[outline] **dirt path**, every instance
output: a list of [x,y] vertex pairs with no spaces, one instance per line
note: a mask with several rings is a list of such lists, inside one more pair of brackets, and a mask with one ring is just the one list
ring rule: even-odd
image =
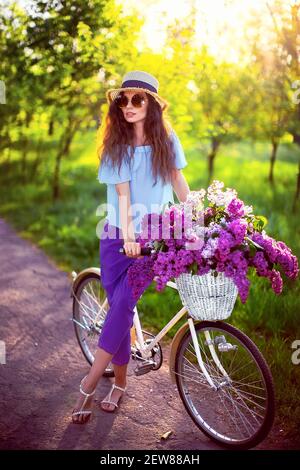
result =
[[[199,431],[187,414],[169,377],[168,366],[169,345],[163,342],[164,362],[159,371],[137,377],[133,373],[134,364],[130,363],[128,371],[128,393],[123,399],[117,413],[107,413],[95,407],[92,420],[85,426],[73,425],[70,420],[70,413],[75,402],[79,381],[88,372],[88,367],[77,345],[71,320],[71,305],[68,274],[59,270],[51,260],[39,249],[29,242],[19,237],[16,233],[4,220],[0,218],[0,316],[1,328],[0,339],[6,343],[6,364],[0,364],[0,385],[1,389],[0,404],[1,419],[0,424],[0,449],[7,449],[152,449],[179,449],[184,450],[217,449],[218,447]],[[283,440],[277,427],[259,448],[289,448],[289,442]],[[102,378],[97,389],[97,400],[102,399],[108,392],[112,379]],[[161,440],[161,435],[170,430],[174,433],[166,440]]]

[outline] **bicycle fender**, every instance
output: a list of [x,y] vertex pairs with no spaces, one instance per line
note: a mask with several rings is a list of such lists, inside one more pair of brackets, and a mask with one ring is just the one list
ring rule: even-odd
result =
[[90,268],[86,268],[78,273],[71,287],[71,298],[73,295],[73,291],[75,291],[78,285],[84,277],[90,274],[95,274],[98,276],[100,276],[100,268],[94,267],[88,267]]
[[187,329],[188,330],[189,329],[189,325],[187,321],[186,323],[182,325],[176,333],[172,340],[170,353],[169,362],[169,370],[172,383],[176,383],[176,375],[174,371],[175,367],[176,354],[178,347],[179,344]]

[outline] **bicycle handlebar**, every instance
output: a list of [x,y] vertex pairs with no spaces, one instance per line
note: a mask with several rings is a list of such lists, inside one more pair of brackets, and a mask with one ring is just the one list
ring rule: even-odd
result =
[[[154,249],[150,247],[141,247],[141,254],[139,255],[150,255],[155,253],[155,249]],[[119,251],[120,253],[125,254],[126,254],[125,250],[124,248],[120,248]]]

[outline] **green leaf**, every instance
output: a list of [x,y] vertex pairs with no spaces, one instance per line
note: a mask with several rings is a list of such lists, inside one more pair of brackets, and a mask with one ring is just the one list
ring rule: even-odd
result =
[[249,254],[251,258],[254,257],[257,251],[253,244],[250,244],[249,247],[250,252]]
[[261,231],[267,225],[268,221],[269,220],[265,217],[261,215],[262,216],[255,216],[255,220],[253,221],[253,225],[256,230]]
[[198,269],[198,265],[197,262],[194,261],[194,262],[189,265],[189,272],[190,270],[191,274],[195,275],[193,274],[197,274]]
[[249,244],[250,242],[250,248],[251,246],[256,248],[257,249],[263,249],[263,247],[262,247],[258,244],[255,242],[250,238],[246,236],[245,235],[245,239],[248,240]]

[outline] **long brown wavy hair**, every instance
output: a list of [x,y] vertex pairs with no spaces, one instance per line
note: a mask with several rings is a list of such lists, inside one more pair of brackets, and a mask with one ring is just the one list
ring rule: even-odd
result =
[[[147,93],[148,103],[147,113],[144,123],[144,131],[147,145],[151,145],[152,151],[152,172],[156,185],[158,176],[161,177],[164,183],[171,181],[171,171],[175,166],[175,154],[172,140],[170,136],[172,129],[169,118],[165,116],[167,107],[163,110],[153,96]],[[113,100],[110,104],[108,111],[99,128],[97,134],[97,152],[100,162],[111,163],[113,167],[118,166],[119,172],[123,158],[129,163],[134,154],[134,124],[126,121],[122,111]],[[130,153],[128,153],[128,147],[129,145]]]

